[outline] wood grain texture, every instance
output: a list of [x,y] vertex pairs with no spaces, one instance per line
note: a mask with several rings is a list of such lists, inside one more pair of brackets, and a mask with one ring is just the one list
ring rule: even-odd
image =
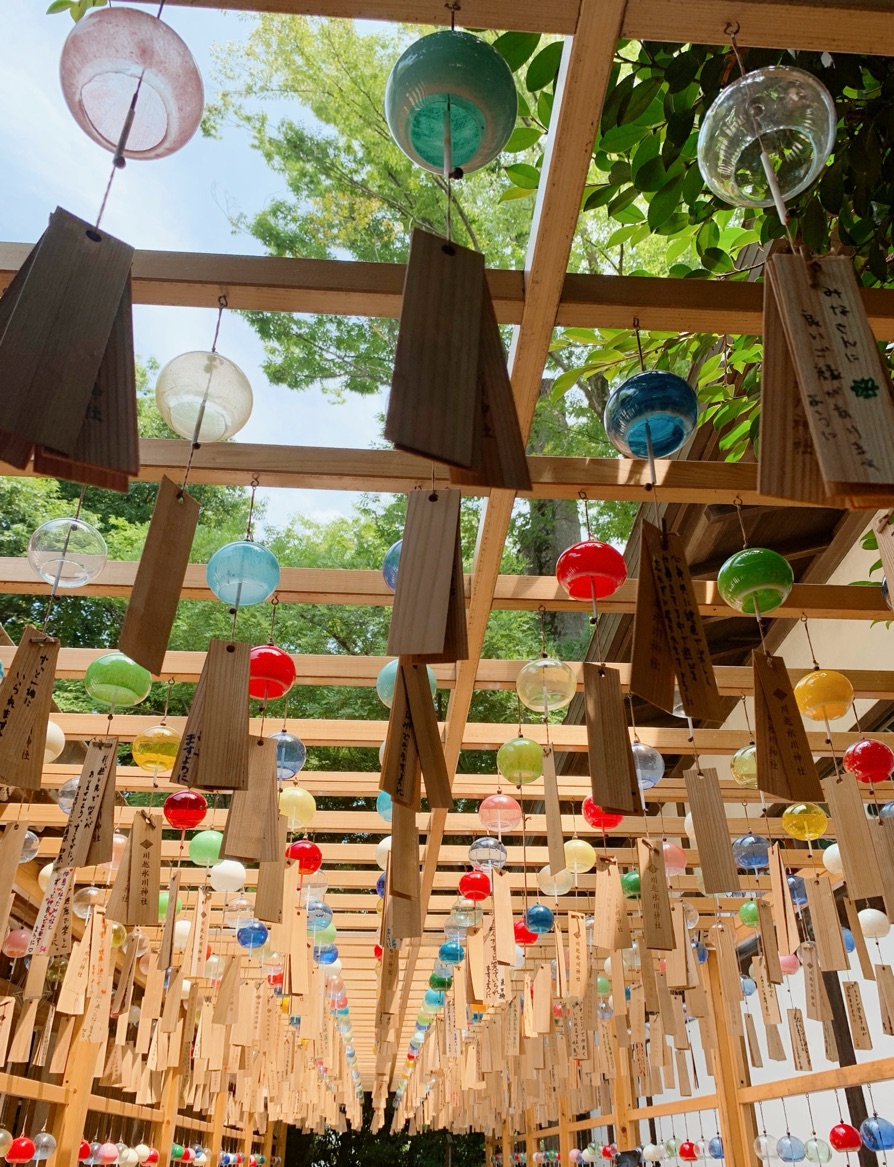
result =
[[593,800],[603,809],[623,813],[635,813],[640,805],[639,791],[627,723],[626,711],[621,691],[619,673],[603,666],[585,662],[583,666],[589,765]]
[[739,876],[733,856],[726,824],[725,809],[719,786],[716,770],[706,767],[704,770],[690,770],[685,773],[686,790],[694,827],[704,888],[706,893],[736,891],[739,886]]

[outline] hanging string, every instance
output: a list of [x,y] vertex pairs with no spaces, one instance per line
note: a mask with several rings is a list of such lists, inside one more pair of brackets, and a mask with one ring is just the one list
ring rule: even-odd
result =
[[[760,156],[769,191],[793,253],[798,252],[789,224],[789,214],[763,138],[757,116],[756,101],[748,104],[747,110],[752,129],[760,148]],[[730,41],[741,75],[745,76],[747,71],[735,36],[739,30],[738,25],[734,28],[728,23],[725,30],[730,36]]]
[[806,614],[802,613],[800,620],[803,625],[808,647],[812,661],[814,670],[820,669],[813,646],[810,634],[808,620]]
[[48,625],[51,613],[58,594],[59,586],[73,532],[76,528],[75,524],[79,518],[86,491],[86,484],[81,489],[74,515],[67,532],[59,558],[59,565],[52,585],[42,627],[43,634],[47,634]]

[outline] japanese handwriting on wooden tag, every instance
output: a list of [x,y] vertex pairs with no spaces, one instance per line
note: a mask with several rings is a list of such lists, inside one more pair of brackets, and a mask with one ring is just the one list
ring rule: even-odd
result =
[[647,948],[655,950],[672,950],[675,946],[674,932],[663,851],[658,843],[654,843],[650,840],[638,839],[637,852],[639,868],[644,936]]
[[548,867],[551,875],[556,876],[565,869],[566,862],[564,848],[562,820],[555,764],[555,755],[551,745],[543,748],[544,805],[548,851]]
[[[440,733],[425,666],[416,662],[400,658],[400,670],[403,675],[418,755],[426,790],[426,795],[430,808],[453,809],[453,798]],[[419,800],[417,792],[413,809],[419,809]]]
[[32,790],[40,789],[45,747],[47,726],[52,706],[52,692],[60,643],[32,626],[26,625],[11,665],[0,685],[0,772],[6,785]]
[[685,772],[686,791],[693,822],[703,880],[703,886],[706,893],[739,891],[739,873],[732,853],[726,815],[716,770],[706,768]]
[[595,897],[593,947],[617,951],[630,947],[631,939],[626,903],[621,883],[620,872],[614,863],[597,859],[595,882]]
[[158,922],[158,905],[162,835],[159,816],[138,810],[133,819],[127,911],[128,918],[122,921],[126,925],[155,926]]
[[[102,816],[106,821],[106,832],[108,836],[108,854],[103,861],[111,860],[111,832],[114,791],[114,778],[118,738],[109,738],[89,743],[79,779],[77,791],[54,865],[57,869],[86,866],[95,831]],[[111,780],[112,805],[106,803],[106,790]]]
[[791,1041],[794,1065],[797,1071],[812,1071],[812,1065],[802,1011],[798,1007],[787,1009],[788,1026]]
[[54,935],[58,928],[63,917],[65,903],[74,882],[74,870],[70,868],[58,869],[54,868],[29,941],[28,952],[32,955],[43,955],[50,951]]
[[822,780],[822,787],[836,831],[849,897],[854,900],[884,895],[884,887],[872,834],[873,828],[866,816],[862,798],[858,785],[848,773],[837,772]]
[[174,951],[173,947],[174,931],[174,924],[179,913],[178,906],[181,875],[181,869],[175,868],[171,874],[168,886],[166,907],[161,940],[158,953],[157,966],[163,970],[170,968],[174,962]]
[[486,293],[483,255],[416,228],[412,235],[404,286],[391,389],[384,434],[399,449],[450,464],[468,468],[476,464],[479,444],[476,417],[477,385],[483,297]]
[[128,836],[108,899],[106,910],[109,919],[125,921],[127,917],[130,883],[130,875],[132,844],[132,831]]
[[790,801],[822,801],[822,791],[805,732],[801,715],[796,704],[789,675],[782,658],[756,650],[753,654],[755,717],[755,741],[757,756],[757,778],[759,789]]
[[211,889],[207,887],[199,888],[191,917],[189,937],[183,965],[184,976],[194,978],[202,975],[204,967],[210,926],[211,899]]
[[845,980],[842,985],[844,992],[850,1030],[853,1041],[854,1048],[860,1050],[871,1050],[873,1045],[863,1005],[861,991],[859,982],[852,980]]
[[119,639],[120,650],[157,675],[161,674],[189,560],[200,509],[198,502],[166,476],[162,476]]
[[723,713],[708,646],[696,599],[681,537],[675,532],[661,532],[653,524],[643,523],[640,574],[631,669],[631,689],[650,701],[660,697],[659,707],[670,709],[673,703],[673,677],[676,677],[682,704],[689,717],[722,721]]
[[414,810],[418,808],[420,796],[420,766],[412,715],[410,709],[403,672],[398,661],[380,777],[380,788],[390,794],[393,800],[404,805],[411,805]]
[[271,738],[252,736],[248,749],[248,774],[246,787],[233,791],[220,852],[230,858],[250,861],[272,861],[279,857],[277,832],[279,813],[277,795],[276,756],[276,742]]
[[831,501],[845,499],[850,506],[882,506],[894,503],[894,452],[885,437],[894,429],[894,411],[887,374],[864,310],[851,258],[832,255],[807,263],[798,255],[777,254],[767,261],[768,294],[774,295],[798,381],[817,460]]
[[[773,984],[780,984],[784,981],[779,956],[779,948],[775,918],[775,902],[764,895],[755,900],[758,912],[758,923],[763,951],[761,966],[765,971],[767,979]],[[781,927],[787,929],[790,922],[788,916],[783,915]],[[783,942],[790,943],[788,931],[783,931]]]
[[400,557],[401,565],[396,585],[387,649],[388,655],[411,656],[422,661],[451,663],[468,656],[460,534],[460,492],[455,490],[423,490],[412,491],[409,496]]
[[804,973],[806,1015],[809,1019],[822,1022],[832,1020],[832,1011],[823,979],[821,975],[817,957],[817,946],[811,942],[806,942],[799,945],[798,952]]
[[569,961],[568,995],[573,999],[583,998],[587,985],[587,949],[585,917],[581,913],[569,912],[567,917],[568,921]]
[[631,814],[641,810],[641,798],[631,749],[619,670],[584,661],[583,669],[589,764],[593,800],[604,809]]

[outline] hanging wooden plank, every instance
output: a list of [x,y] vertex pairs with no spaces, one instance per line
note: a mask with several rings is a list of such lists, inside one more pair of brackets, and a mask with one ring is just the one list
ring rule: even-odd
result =
[[[634,623],[634,645],[631,670],[631,687],[643,696],[637,687],[645,671],[657,670],[657,677],[645,677],[643,686],[673,704],[673,690],[667,694],[667,660],[677,680],[681,702],[688,716],[705,720],[723,721],[723,712],[710,654],[695,595],[681,535],[660,530],[652,524],[642,523],[640,576],[651,573],[651,588],[647,583],[642,598],[644,606]],[[644,644],[636,645],[636,637],[642,637]],[[658,626],[649,626],[656,619]]]
[[15,878],[18,873],[20,860],[28,826],[26,822],[11,822],[6,825],[0,838],[0,934],[5,935],[7,926]]
[[531,483],[524,445],[498,325],[486,280],[483,295],[477,379],[475,422],[478,432],[478,451],[474,469],[468,470],[450,466],[450,479],[453,484],[487,486],[518,491],[531,491]]
[[583,670],[589,764],[593,800],[605,810],[629,814],[637,813],[641,808],[639,789],[630,742],[619,670],[584,661]]
[[11,665],[0,684],[0,772],[6,785],[31,790],[40,790],[46,739],[47,725],[52,707],[52,693],[60,642],[33,626],[26,624]]
[[380,775],[380,789],[388,793],[394,801],[417,808],[419,795],[419,757],[403,672],[398,661]]
[[797,376],[813,444],[828,493],[832,499],[847,498],[851,506],[884,506],[894,504],[894,452],[885,437],[894,429],[894,409],[887,375],[861,299],[851,258],[843,256],[825,256],[807,263],[800,256],[778,253],[767,260],[768,293],[774,295]]
[[595,889],[594,922],[592,943],[594,948],[606,949],[610,951],[620,951],[630,946],[631,939],[626,904],[623,894],[619,869],[613,861],[597,859],[595,879]]
[[72,456],[130,272],[134,249],[58,207],[37,245],[24,282],[16,289],[10,317],[0,340],[0,375],[4,388],[0,405],[0,430]]
[[129,279],[125,284],[96,379],[88,401],[82,425],[70,457],[41,445],[34,447],[34,472],[126,493],[131,478],[136,477],[140,470],[131,289]]
[[801,715],[797,707],[789,674],[782,658],[756,650],[753,654],[757,781],[760,789],[788,801],[823,801],[823,794],[816,767],[813,761]]
[[866,817],[861,794],[852,776],[839,770],[822,781],[823,801],[827,803],[835,828],[849,896],[853,901],[884,895],[884,887],[869,822]]
[[221,848],[221,856],[252,862],[273,861],[279,858],[278,845],[278,827],[279,813],[277,795],[276,760],[276,742],[271,738],[252,737],[248,749],[248,777],[245,789],[233,792],[225,826]]
[[[773,984],[783,984],[783,975],[779,958],[779,947],[774,919],[774,908],[769,898],[762,896],[755,900],[758,911],[758,922],[763,953],[762,958],[762,967],[766,972],[767,979]],[[786,931],[783,934],[786,945],[791,942]],[[783,928],[787,923],[787,917],[783,916]]]
[[763,351],[761,365],[761,436],[758,472],[758,492],[769,498],[827,504],[829,499],[814,449],[812,436],[802,401],[797,374],[789,350],[775,295],[765,288],[763,299]]
[[130,892],[130,875],[133,832],[127,834],[127,839],[109,896],[106,905],[106,912],[109,919],[124,921],[127,915]]
[[131,830],[131,845],[129,891],[127,906],[127,918],[121,921],[127,925],[154,926],[158,924],[158,906],[162,833],[160,816],[141,809],[135,816]]
[[[663,610],[659,600],[650,558],[646,555],[642,560],[637,583],[630,671],[630,689],[650,704],[670,712],[674,704],[675,671],[673,662],[667,650],[667,642],[663,622]],[[650,525],[643,522],[643,532]]]
[[[56,870],[86,866],[93,838],[111,775],[112,802],[106,809],[106,822],[111,826],[114,803],[114,777],[118,738],[108,738],[89,743],[79,779],[77,790],[54,865]],[[111,829],[108,833],[106,861],[111,860]]]
[[870,821],[870,832],[873,840],[882,886],[886,909],[890,917],[894,910],[894,825],[889,818],[879,817]]
[[874,967],[870,958],[866,941],[861,929],[858,914],[858,910],[855,904],[849,897],[845,895],[843,902],[848,922],[848,926],[852,934],[862,976],[866,979],[871,980],[875,979]]
[[515,946],[510,879],[508,873],[493,868],[490,873],[494,911],[495,940],[498,960],[501,965],[515,965]]
[[[441,738],[425,665],[400,658],[400,669],[404,680],[415,742],[430,808],[452,809],[454,802]],[[417,789],[413,804],[414,810],[419,808],[419,794]]]
[[404,285],[393,375],[384,434],[398,449],[466,468],[477,463],[478,445],[475,418],[484,280],[483,255],[416,228],[412,235]]
[[787,879],[787,874],[783,859],[781,845],[773,842],[769,850],[769,870],[773,917],[779,950],[782,955],[795,954],[801,940]]
[[394,896],[417,899],[420,892],[419,844],[415,810],[394,802],[392,822],[392,844],[390,866],[390,891]]
[[255,899],[255,916],[267,923],[282,923],[283,905],[283,882],[285,867],[285,855],[288,827],[286,818],[279,815],[276,833],[278,854],[277,858],[259,863],[258,881]]
[[446,636],[452,608],[459,604],[463,611],[462,627],[465,627],[462,570],[457,579],[457,542],[459,538],[461,493],[456,490],[422,490],[409,493],[387,649],[388,655],[413,656],[430,661],[444,661]]
[[716,770],[712,768],[685,771],[684,775],[688,800],[693,822],[705,894],[717,892],[734,892],[739,890],[739,875],[732,852],[725,810]]
[[237,790],[246,788],[248,772],[248,721],[249,643],[215,640],[209,642],[208,650],[172,775],[173,780],[203,789]]
[[640,896],[645,942],[648,949],[666,951],[675,949],[675,940],[663,851],[660,844],[648,839],[638,839],[637,844],[637,853],[640,878]]
[[839,917],[831,882],[814,876],[805,880],[807,898],[819,966],[823,972],[848,969],[850,967],[847,953],[844,945]]
[[548,868],[553,878],[563,871],[566,865],[561,812],[555,764],[555,756],[551,745],[543,748],[543,775],[545,819],[549,859]]
[[162,476],[119,639],[120,650],[156,675],[162,674],[165,655],[182,590],[200,510],[198,502],[166,476]]

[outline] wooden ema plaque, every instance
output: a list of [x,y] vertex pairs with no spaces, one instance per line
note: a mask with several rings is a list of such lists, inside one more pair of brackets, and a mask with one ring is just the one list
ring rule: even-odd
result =
[[250,647],[247,643],[211,639],[202,672],[198,681],[173,770],[171,780],[190,787],[225,790],[244,790],[248,780],[248,714],[245,696],[248,690]]
[[154,674],[161,674],[189,559],[200,510],[199,503],[164,475],[159,485],[156,501],[127,608],[119,642],[119,649]]
[[705,894],[719,892],[738,892],[740,888],[739,876],[729,839],[728,823],[716,769],[688,770],[684,776],[702,872]]
[[564,848],[562,819],[555,763],[555,754],[551,746],[545,746],[542,752],[543,760],[544,805],[548,850],[548,868],[551,875],[555,877],[565,869],[566,863]]
[[634,628],[630,684],[633,691],[659,708],[672,710],[675,678],[683,706],[689,717],[722,722],[723,713],[708,646],[680,536],[673,532],[662,532],[652,524],[642,523],[642,546]]
[[588,748],[592,794],[593,800],[604,809],[618,813],[631,814],[641,810],[640,795],[628,730],[619,670],[584,661],[583,670]]
[[412,234],[404,287],[393,375],[384,434],[398,449],[469,469],[477,462],[478,433],[476,424],[477,382],[483,297],[485,291],[484,256],[417,228]]
[[[800,255],[776,254],[765,264],[765,322],[770,323],[770,345],[778,345],[782,333],[795,379],[807,428],[781,430],[779,417],[763,417],[762,431],[772,429],[771,442],[784,438],[785,451],[762,445],[759,488],[772,496],[851,507],[878,507],[894,504],[894,451],[888,437],[894,430],[894,408],[887,373],[868,322],[851,260],[840,255],[808,260]],[[773,397],[788,395],[789,403],[795,388],[787,361],[771,352],[766,362],[761,398],[773,409]],[[797,421],[797,409],[790,402],[781,413],[791,421]],[[825,496],[817,498],[815,459]],[[792,432],[799,441],[792,459]],[[779,454],[792,465],[780,467]],[[774,312],[779,318],[781,329],[773,319]]]
[[131,289],[129,279],[125,286],[99,370],[87,406],[81,429],[70,458],[39,444],[34,451],[34,469],[38,473],[123,492],[128,491],[130,479],[138,475],[140,467],[132,314]]
[[47,727],[52,705],[52,693],[60,642],[34,627],[26,625],[11,665],[0,686],[0,770],[5,784],[23,789],[38,790],[41,786]]
[[228,857],[250,862],[273,861],[282,853],[278,850],[278,831],[279,813],[277,795],[276,760],[276,742],[271,738],[252,738],[248,748],[249,763],[246,789],[234,791],[227,817],[220,853]]
[[755,649],[753,656],[757,782],[759,790],[789,801],[821,802],[825,799],[809,746],[800,712],[797,707],[789,674],[782,658]]
[[424,778],[427,798],[431,808],[452,809],[453,797],[436,715],[429,686],[426,666],[401,656],[396,674],[379,787],[388,792],[396,804],[409,807],[415,812],[420,806],[419,771]]
[[409,495],[387,650],[389,655],[412,656],[419,660],[451,663],[468,657],[460,535],[460,492],[451,490],[416,490]]

